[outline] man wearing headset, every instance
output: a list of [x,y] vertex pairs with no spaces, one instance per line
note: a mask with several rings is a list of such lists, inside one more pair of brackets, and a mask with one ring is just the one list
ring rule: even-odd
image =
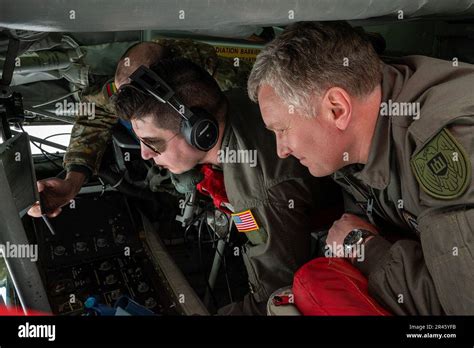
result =
[[[141,154],[145,160],[153,159],[156,165],[163,167],[176,174],[185,172],[200,164],[209,164],[222,169],[226,193],[233,212],[233,219],[237,229],[248,237],[248,243],[242,248],[243,258],[248,272],[250,292],[242,302],[233,304],[220,310],[220,314],[263,314],[266,302],[271,293],[281,287],[291,284],[293,273],[310,258],[310,246],[311,218],[315,209],[319,209],[327,197],[322,191],[324,179],[313,179],[308,171],[293,158],[279,159],[276,152],[273,136],[265,127],[256,105],[250,102],[243,91],[222,92],[212,77],[204,70],[187,59],[162,59],[148,68],[141,66],[130,77],[131,82],[121,87],[117,95],[115,105],[118,116],[131,121],[134,132],[141,142]],[[257,158],[255,162],[248,160],[253,156]]]
[[[72,130],[70,143],[64,157],[64,167],[67,172],[66,178],[62,179],[54,177],[38,181],[38,187],[51,210],[47,215],[53,218],[61,213],[61,207],[69,203],[74,198],[91,175],[97,174],[108,143],[112,140],[112,127],[116,125],[118,121],[113,105],[110,99],[116,89],[128,81],[128,76],[138,67],[142,64],[148,66],[153,62],[166,57],[185,57],[200,65],[212,75],[222,89],[228,89],[246,84],[246,79],[251,69],[251,65],[243,61],[235,68],[233,60],[218,57],[213,46],[186,39],[159,39],[154,42],[145,42],[134,45],[127,50],[118,63],[115,75],[115,79],[111,79],[102,85],[93,86],[86,91],[82,97],[82,101],[94,104],[96,112],[92,118],[87,115],[79,115],[76,119]],[[29,215],[36,217],[41,217],[41,211],[38,203],[29,210]]]

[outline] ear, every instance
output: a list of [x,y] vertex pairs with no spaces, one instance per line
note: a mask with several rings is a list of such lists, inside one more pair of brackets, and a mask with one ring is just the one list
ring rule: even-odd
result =
[[338,129],[344,131],[348,126],[351,120],[352,116],[352,100],[350,95],[343,89],[339,87],[332,87],[327,90],[323,98],[322,103],[323,107],[327,114],[330,119]]

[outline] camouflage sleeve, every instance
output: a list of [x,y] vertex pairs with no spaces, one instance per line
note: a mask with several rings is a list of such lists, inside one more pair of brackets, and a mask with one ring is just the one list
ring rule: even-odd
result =
[[64,157],[64,166],[68,172],[72,170],[77,166],[87,167],[92,174],[96,174],[99,169],[101,160],[106,149],[108,143],[111,139],[111,128],[118,122],[118,118],[114,114],[113,109],[108,100],[107,88],[111,88],[111,79],[102,88],[89,91],[83,95],[82,102],[93,103],[95,111],[93,115],[83,115],[77,116],[71,134],[70,144]]
[[215,71],[213,75],[214,78],[217,82],[222,91],[225,91],[236,88],[241,88],[246,89],[248,77],[252,68],[252,64],[246,61],[242,60],[236,60],[229,58],[219,57],[217,63]]
[[159,39],[154,41],[169,49],[169,53],[174,57],[183,57],[189,59],[202,67],[210,74],[214,77],[222,91],[225,91],[234,88],[246,88],[247,80],[252,67],[250,63],[243,60],[232,59],[218,56],[214,47],[208,44],[198,42],[188,39],[170,40],[172,39]]
[[170,57],[174,58],[176,57],[180,57],[188,59],[192,61],[196,64],[202,67],[212,75],[213,75],[216,68],[217,60],[218,58],[215,50],[213,46],[206,44],[197,42],[190,39],[157,39],[153,41],[164,47],[167,51]]

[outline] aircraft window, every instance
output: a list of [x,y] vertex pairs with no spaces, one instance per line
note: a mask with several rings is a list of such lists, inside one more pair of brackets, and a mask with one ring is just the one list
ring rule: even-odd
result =
[[[72,129],[72,125],[66,125],[28,125],[23,126],[24,130],[30,135],[39,138],[43,139],[65,146],[69,145],[70,138],[70,134]],[[43,150],[54,154],[60,154],[65,152],[65,151],[45,145],[40,145]],[[36,155],[41,154],[40,149],[32,144],[31,145],[32,155]]]

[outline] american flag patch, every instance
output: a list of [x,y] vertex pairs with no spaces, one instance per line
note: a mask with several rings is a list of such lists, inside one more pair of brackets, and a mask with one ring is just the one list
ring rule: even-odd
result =
[[248,210],[238,213],[232,215],[233,220],[239,232],[248,232],[256,230],[260,229],[259,228],[257,224],[255,219],[250,210]]

